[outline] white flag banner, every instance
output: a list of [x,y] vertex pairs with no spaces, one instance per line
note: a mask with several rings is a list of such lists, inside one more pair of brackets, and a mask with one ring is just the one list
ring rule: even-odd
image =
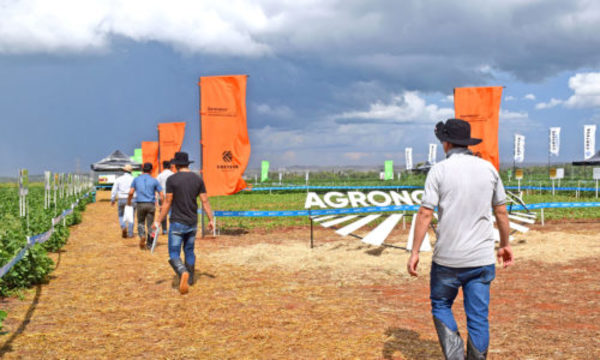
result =
[[430,164],[435,164],[436,162],[437,148],[437,144],[429,144],[429,148],[428,161]]
[[559,156],[560,144],[560,127],[551,127],[550,129],[549,144],[549,151],[551,155]]
[[517,134],[515,134],[514,143],[514,161],[518,163],[522,163],[524,161],[525,143],[525,136]]
[[596,129],[596,125],[584,125],[584,161],[590,158],[594,155],[595,149],[595,141]]
[[50,184],[51,172],[49,171],[44,171],[45,186],[45,190],[48,191],[50,190]]
[[405,148],[405,154],[406,168],[407,170],[411,170],[413,168],[412,153],[412,148]]

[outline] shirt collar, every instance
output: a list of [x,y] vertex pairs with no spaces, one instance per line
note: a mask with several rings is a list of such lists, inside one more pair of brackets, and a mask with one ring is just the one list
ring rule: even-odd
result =
[[448,158],[456,154],[468,155],[472,155],[473,153],[467,148],[456,147],[451,149],[450,149],[446,155],[446,158]]

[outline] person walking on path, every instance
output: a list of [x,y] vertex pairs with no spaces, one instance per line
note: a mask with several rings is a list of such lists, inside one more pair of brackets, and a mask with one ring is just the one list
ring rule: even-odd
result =
[[[214,226],[214,220],[203,179],[189,169],[189,161],[187,152],[177,152],[171,164],[175,165],[177,172],[168,178],[166,184],[166,199],[159,215],[152,227],[158,230],[161,221],[165,219],[171,208],[168,237],[169,257],[169,263],[179,277],[179,290],[181,294],[186,294],[193,282],[195,263],[194,245],[198,220],[198,207],[197,198],[200,197],[203,208],[209,218],[208,229],[212,230]],[[184,250],[185,264],[183,264],[180,256],[182,245]]]
[[[163,171],[156,177],[163,191],[163,199],[166,195],[165,190],[166,192],[166,181],[174,172],[171,166],[169,161],[163,161]],[[162,231],[163,235],[167,234],[167,218],[165,217],[161,223]],[[161,206],[163,205],[163,201],[158,204]]]
[[[154,220],[157,203],[157,199],[162,202],[162,189],[158,181],[150,175],[152,168],[152,163],[143,163],[143,174],[133,180],[129,193],[127,202],[129,206],[135,193],[137,197],[136,203],[137,207],[138,235],[140,239],[139,245],[141,249],[150,248],[152,244],[151,233],[150,229]],[[146,234],[146,227],[148,231]]]
[[494,238],[491,208],[495,216],[500,236],[500,242],[496,256],[505,268],[513,263],[513,253],[509,243],[509,226],[504,187],[496,169],[491,163],[475,156],[468,150],[468,146],[480,143],[480,139],[471,138],[470,123],[459,119],[448,119],[445,123],[439,122],[435,129],[435,135],[442,142],[447,158],[432,167],[427,176],[421,206],[417,214],[414,243],[407,267],[410,275],[417,276],[420,248],[433,214],[434,208],[438,207],[439,220],[436,232],[437,237],[432,260],[430,279],[430,296],[434,323],[445,358],[451,360],[464,359],[464,343],[459,333],[452,311],[452,305],[461,286],[463,290],[464,304],[467,321],[468,336],[466,360],[485,359],[488,351],[489,336],[488,312],[490,297],[490,285],[495,276]]
[[125,173],[116,179],[112,187],[111,194],[111,205],[114,206],[116,201],[118,204],[118,217],[121,229],[122,238],[133,237],[133,232],[134,222],[126,223],[124,220],[124,209],[128,202],[128,197],[132,183],[134,179],[131,173],[132,169],[132,165],[125,165],[122,169]]

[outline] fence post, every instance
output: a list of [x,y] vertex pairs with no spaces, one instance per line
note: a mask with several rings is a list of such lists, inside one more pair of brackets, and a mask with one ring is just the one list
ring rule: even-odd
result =
[[313,246],[314,239],[313,232],[313,221],[312,216],[311,218],[309,214],[310,224],[310,247],[312,250]]
[[216,237],[217,235],[217,216],[213,216],[214,218],[214,219],[213,236]]
[[544,212],[544,208],[542,208],[541,211],[541,225],[543,226],[545,225]]

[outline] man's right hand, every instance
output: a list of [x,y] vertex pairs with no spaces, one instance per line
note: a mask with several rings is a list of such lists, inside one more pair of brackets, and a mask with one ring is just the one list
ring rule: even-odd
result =
[[513,253],[511,248],[510,245],[506,245],[508,246],[501,247],[498,249],[497,254],[498,262],[502,264],[505,269],[507,267],[513,264]]
[[207,225],[208,232],[209,231],[213,231],[214,227],[214,219],[211,220],[210,219]]
[[411,255],[408,261],[407,265],[407,269],[410,275],[413,276],[418,276],[417,269],[417,268],[419,261],[419,257],[418,253],[411,253]]

